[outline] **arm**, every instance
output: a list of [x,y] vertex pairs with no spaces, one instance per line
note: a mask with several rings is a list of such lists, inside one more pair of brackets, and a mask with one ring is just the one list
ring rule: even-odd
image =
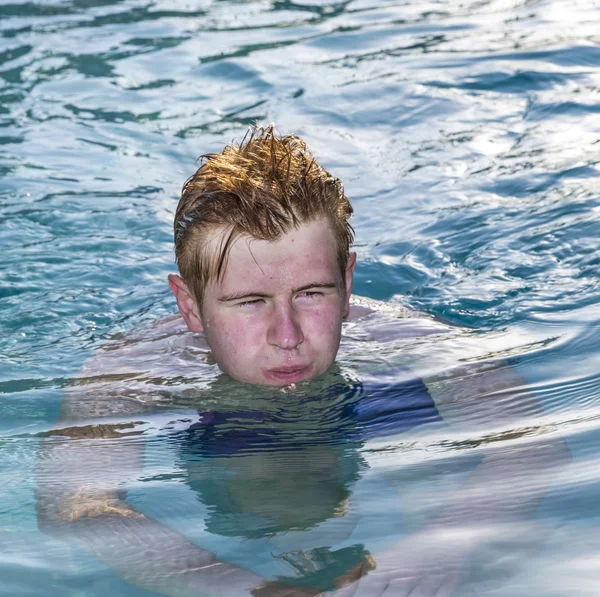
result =
[[[111,567],[128,582],[149,590],[172,596],[203,595],[251,595],[264,579],[251,572],[216,560],[213,554],[190,543],[185,538],[133,509],[125,500],[123,486],[136,479],[142,468],[143,442],[135,423],[74,426],[68,420],[68,427],[47,432],[41,442],[38,469],[38,516],[40,529],[49,534],[78,542]],[[81,402],[91,399],[70,390],[66,399],[64,419],[69,419],[69,411],[81,409]],[[97,406],[92,399],[89,407]],[[114,402],[111,406],[113,413],[116,407]]]
[[452,502],[447,513],[459,520],[467,515],[471,520],[490,521],[515,521],[531,515],[555,476],[570,459],[569,449],[561,438],[551,435],[552,426],[544,424],[543,412],[536,398],[527,388],[525,381],[507,361],[501,360],[456,369],[442,378],[426,379],[426,384],[444,419],[458,432],[467,428],[472,443],[483,447],[483,458],[464,489]]
[[[321,593],[320,589],[293,586],[267,580],[248,570],[217,560],[214,554],[195,545],[160,523],[134,510],[126,501],[120,486],[135,479],[141,469],[142,443],[134,424],[102,424],[66,428],[48,432],[41,445],[38,472],[38,516],[40,529],[51,535],[78,542],[128,582],[148,590],[173,597],[204,596],[313,597]],[[368,560],[341,576],[335,586],[341,587],[354,581],[370,569]]]
[[[491,360],[482,353],[486,351],[505,351],[509,343],[501,336],[486,337],[486,343],[474,332],[452,327],[416,312],[396,313],[396,306],[367,301],[375,313],[363,315],[348,323],[347,330],[352,337],[393,344],[391,351],[403,349],[403,358],[416,364],[416,369],[425,372],[423,379],[442,417],[449,426],[446,441],[456,449],[463,447],[478,453],[482,460],[460,489],[449,495],[431,496],[444,504],[440,512],[430,523],[383,553],[375,554],[376,570],[357,583],[335,593],[336,597],[368,597],[391,596],[448,597],[455,595],[466,577],[470,562],[480,558],[486,562],[494,561],[494,555],[510,556],[507,542],[514,547],[530,547],[548,532],[542,526],[531,521],[532,516],[556,476],[571,459],[566,443],[553,432],[552,425],[544,425],[544,416],[535,396],[528,390],[524,381],[509,363],[501,359]],[[439,338],[426,343],[426,354],[415,339],[430,333],[439,334]],[[462,361],[468,364],[450,369],[449,365]]]
[[[445,420],[459,433],[464,429],[468,430],[469,441],[482,452],[483,458],[463,487],[452,496],[446,507],[428,527],[431,532],[443,532],[449,529],[471,529],[471,533],[448,543],[462,550],[466,559],[477,550],[494,547],[507,539],[519,527],[523,531],[523,523],[530,520],[556,476],[570,460],[570,453],[565,442],[553,433],[552,426],[544,424],[544,414],[535,396],[528,390],[525,381],[507,361],[499,360],[455,369],[451,375],[427,380],[429,390]],[[541,536],[545,529],[530,527]]]
[[[385,552],[375,556],[377,569],[359,582],[335,593],[336,597],[403,597],[414,594],[420,597],[454,597],[467,576],[470,563],[476,559],[487,560],[506,555],[506,543],[529,547],[532,541],[545,534],[544,529],[530,522],[531,517],[556,475],[570,459],[569,451],[561,438],[549,436],[543,425],[538,422],[541,412],[535,397],[528,392],[522,379],[508,363],[503,361],[464,367],[425,381],[442,414],[463,439],[456,440],[457,445],[462,441],[484,453],[481,462],[458,491],[448,497],[442,510],[429,524]],[[522,427],[524,417],[533,422],[528,426]],[[469,432],[461,435],[461,428]],[[507,424],[519,422],[519,426]]]
[[248,595],[262,583],[263,579],[252,572],[216,560],[214,554],[195,545],[158,522],[134,510],[125,500],[125,487],[136,481],[143,467],[144,442],[138,421],[155,408],[150,398],[163,389],[153,385],[153,379],[181,372],[180,350],[202,351],[204,346],[183,332],[178,318],[169,318],[100,349],[82,368],[82,375],[66,391],[57,428],[45,433],[39,448],[37,502],[39,527],[43,532],[79,543],[112,568],[128,582],[152,591],[175,597],[225,594]]
[[[269,583],[253,572],[217,560],[214,554],[191,543],[178,533],[135,510],[126,500],[124,488],[136,482],[143,467],[144,441],[140,419],[153,410],[152,404],[142,401],[148,393],[138,386],[142,377],[152,377],[132,369],[136,352],[144,353],[143,348],[127,342],[125,351],[120,348],[100,352],[89,361],[82,371],[88,376],[80,378],[66,391],[60,420],[56,428],[43,434],[39,449],[37,501],[39,528],[48,534],[79,543],[131,584],[162,594],[175,597],[225,595],[259,595],[263,597],[311,597],[320,592],[316,589],[295,587],[281,583]],[[347,582],[356,578],[349,575]],[[124,371],[123,361],[129,369]]]

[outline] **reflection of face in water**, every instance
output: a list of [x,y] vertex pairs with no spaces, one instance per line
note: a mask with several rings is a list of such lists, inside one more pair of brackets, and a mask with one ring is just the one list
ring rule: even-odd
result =
[[311,384],[298,393],[271,395],[268,400],[250,400],[243,403],[252,405],[252,409],[242,409],[239,401],[224,412],[200,411],[201,421],[190,430],[182,448],[182,464],[187,473],[187,483],[209,509],[206,525],[208,530],[215,534],[248,538],[274,535],[294,530],[307,530],[330,518],[343,516],[346,511],[346,501],[365,464],[358,451],[360,444],[351,440],[353,423],[347,415],[348,405],[353,400],[356,388],[336,375],[326,387]]
[[343,516],[346,512],[346,502],[351,492],[351,487],[359,477],[362,461],[355,447],[336,445],[304,446],[296,450],[279,451],[274,450],[243,455],[192,461],[188,463],[188,484],[197,491],[200,499],[211,509],[206,523],[208,531],[220,535],[244,537],[261,537],[294,530],[307,530],[332,517]]

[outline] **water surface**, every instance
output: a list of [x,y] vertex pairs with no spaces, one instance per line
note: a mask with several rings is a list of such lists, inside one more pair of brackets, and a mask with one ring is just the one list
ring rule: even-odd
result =
[[[286,397],[255,396],[255,409],[281,408],[306,435],[308,453],[267,450],[260,460],[225,458],[249,493],[257,470],[270,471],[280,485],[282,467],[299,475],[297,482],[312,498],[300,521],[283,516],[294,491],[284,488],[264,500],[284,518],[268,542],[248,517],[229,523],[223,497],[221,464],[189,451],[188,423],[168,424],[216,407],[217,397],[238,396],[213,367],[197,364],[205,353],[190,341],[165,364],[161,344],[154,355],[123,364],[126,378],[96,379],[84,388],[106,398],[102,404],[130,404],[123,421],[139,420],[139,434],[110,440],[118,447],[143,446],[142,469],[126,471],[121,482],[134,506],[219,555],[272,578],[278,575],[317,584],[343,566],[424,528],[461,488],[487,450],[510,457],[533,441],[567,445],[571,460],[551,466],[543,492],[534,482],[522,492],[514,470],[494,492],[513,487],[516,502],[539,501],[516,526],[482,527],[505,542],[492,554],[483,554],[459,594],[506,596],[595,596],[597,591],[599,465],[596,453],[600,410],[598,278],[600,226],[600,12],[596,0],[549,1],[204,1],[172,2],[55,0],[44,2],[4,2],[0,7],[0,458],[2,505],[0,509],[0,592],[9,595],[149,595],[127,583],[83,549],[39,531],[35,493],[39,478],[40,436],[56,422],[65,395],[82,386],[74,380],[93,351],[117,334],[126,334],[174,312],[165,277],[174,269],[170,225],[182,182],[196,169],[196,158],[242,136],[251,121],[276,122],[282,132],[302,135],[323,165],[342,180],[355,208],[358,260],[354,292],[374,299],[411,306],[458,327],[447,335],[391,334],[372,320],[348,325],[340,354],[341,372],[352,380],[377,379],[394,384],[408,375],[460,377],[456,369],[509,359],[518,374],[502,391],[445,392],[453,420],[404,433],[361,439],[337,436],[333,423],[322,432],[331,439],[317,455],[310,446],[325,415],[338,412],[327,401],[306,403]],[[162,415],[134,414],[137,395],[160,407]],[[251,499],[236,511],[254,511]],[[339,462],[344,475],[331,477]]]

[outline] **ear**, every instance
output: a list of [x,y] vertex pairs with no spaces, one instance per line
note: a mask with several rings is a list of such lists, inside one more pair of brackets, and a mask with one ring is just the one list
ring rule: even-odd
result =
[[176,299],[178,309],[189,330],[194,333],[199,333],[203,332],[203,327],[197,302],[189,290],[187,285],[181,277],[175,274],[170,274],[168,277],[169,285]]
[[350,299],[352,291],[353,277],[356,265],[356,253],[352,251],[349,255],[346,267],[345,276],[345,287],[346,293],[344,311],[344,318],[348,317],[350,306]]

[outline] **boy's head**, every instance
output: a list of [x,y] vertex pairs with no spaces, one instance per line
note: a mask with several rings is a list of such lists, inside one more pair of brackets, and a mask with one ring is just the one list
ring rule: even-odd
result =
[[175,217],[175,251],[181,277],[172,275],[169,280],[181,313],[192,332],[204,332],[216,361],[224,371],[240,381],[270,385],[281,385],[312,378],[324,372],[334,360],[339,343],[342,320],[347,311],[355,259],[349,251],[353,235],[349,220],[352,208],[339,181],[318,165],[301,140],[293,136],[278,137],[272,127],[254,129],[239,145],[227,146],[221,153],[204,155],[201,168],[185,183]]

